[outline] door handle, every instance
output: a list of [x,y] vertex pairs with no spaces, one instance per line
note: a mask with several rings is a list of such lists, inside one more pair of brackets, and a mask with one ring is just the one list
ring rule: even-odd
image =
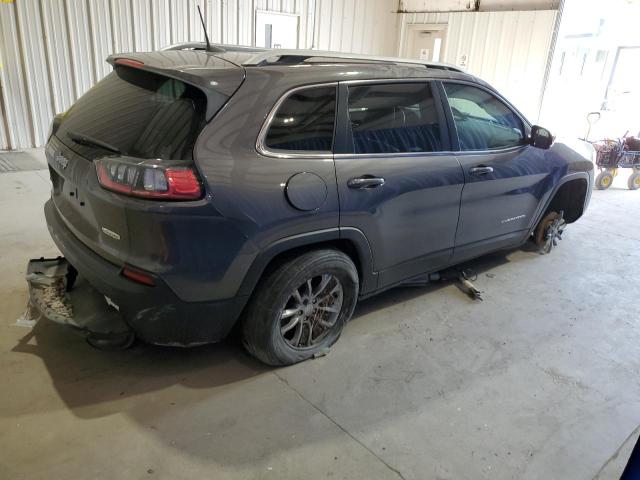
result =
[[493,172],[494,171],[492,167],[488,166],[484,166],[480,166],[474,167],[470,169],[470,173],[474,175],[485,175]]
[[348,179],[347,185],[349,188],[358,189],[368,189],[377,187],[381,186],[385,184],[385,179],[380,177],[376,177],[365,175],[365,176],[354,178]]

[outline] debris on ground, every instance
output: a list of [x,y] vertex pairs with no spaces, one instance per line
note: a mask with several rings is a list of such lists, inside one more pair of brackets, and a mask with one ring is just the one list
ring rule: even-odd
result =
[[472,280],[476,281],[477,275],[472,274],[469,270],[464,270],[460,272],[458,280],[459,284],[457,285],[459,289],[469,296],[473,300],[483,301],[482,296],[482,292],[476,288],[472,281]]
[[[463,269],[449,268],[441,271],[415,277],[403,283],[402,286],[418,287],[422,287],[435,282],[456,282],[456,286],[473,300],[483,301],[482,294],[483,292],[476,288],[472,282],[477,279],[477,275],[470,269]],[[495,274],[485,274],[490,278],[494,278]]]
[[314,360],[315,359],[326,356],[329,353],[330,349],[329,347],[325,347],[325,348],[317,352],[313,355]]
[[26,278],[29,285],[30,293],[29,303],[25,312],[19,320],[20,324],[35,323],[44,316],[62,324],[71,322],[73,315],[73,309],[67,294],[67,263],[61,257],[54,259],[43,259],[33,260],[29,262]]

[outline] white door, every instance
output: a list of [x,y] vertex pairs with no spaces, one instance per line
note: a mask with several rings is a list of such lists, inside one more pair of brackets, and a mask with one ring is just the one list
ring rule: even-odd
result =
[[295,15],[261,11],[256,11],[256,18],[255,33],[256,47],[294,49],[298,48],[298,32],[299,16]]
[[408,33],[406,57],[411,58],[428,61],[439,62],[443,60],[444,44],[446,33],[445,29],[433,29],[411,28]]

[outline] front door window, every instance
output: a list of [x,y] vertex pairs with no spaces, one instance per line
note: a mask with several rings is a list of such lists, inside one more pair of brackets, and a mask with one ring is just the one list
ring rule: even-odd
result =
[[523,122],[519,117],[499,99],[482,89],[465,84],[451,83],[445,83],[444,86],[457,130],[461,151],[477,151],[501,149],[523,145],[525,137]]

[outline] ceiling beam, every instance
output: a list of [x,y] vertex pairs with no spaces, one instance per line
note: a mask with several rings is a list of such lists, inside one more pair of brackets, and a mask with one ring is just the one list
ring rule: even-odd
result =
[[560,0],[398,0],[398,6],[397,13],[428,13],[451,12],[478,12],[501,11],[520,11],[543,10],[557,10],[560,4]]

